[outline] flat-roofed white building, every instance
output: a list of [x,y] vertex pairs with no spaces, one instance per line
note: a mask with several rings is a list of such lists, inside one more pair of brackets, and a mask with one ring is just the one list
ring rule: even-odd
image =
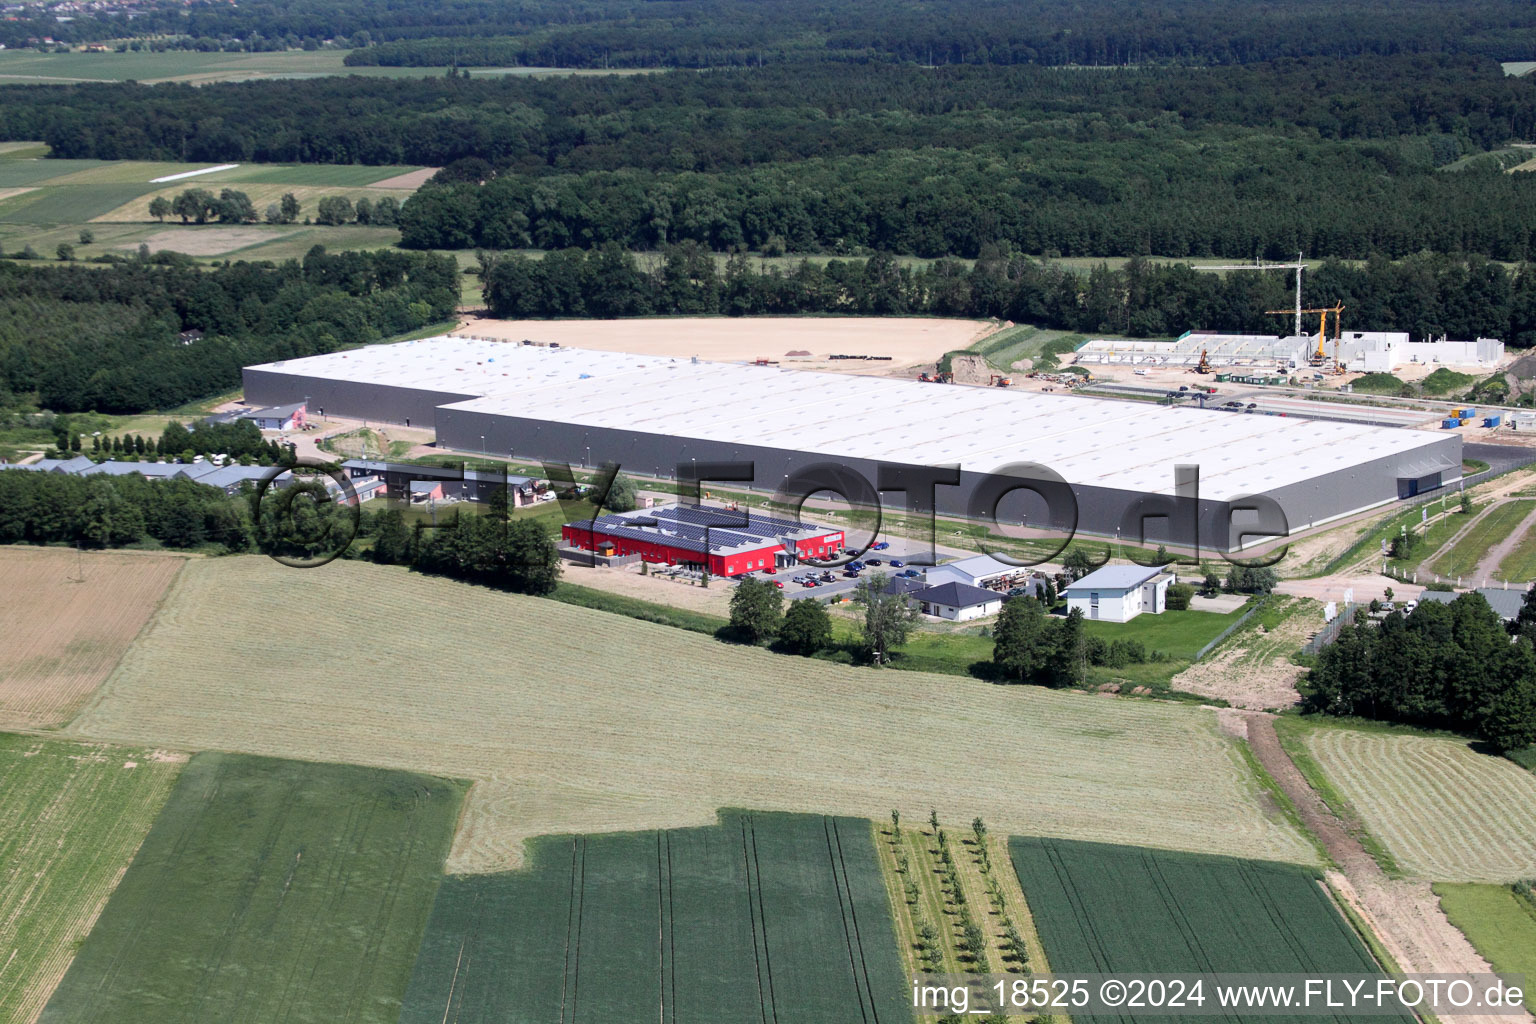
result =
[[1109,565],[1095,571],[1067,586],[1063,591],[1069,610],[1080,609],[1088,620],[1125,622],[1143,613],[1160,614],[1165,611],[1167,588],[1175,579],[1161,567],[1146,567],[1134,565]]
[[[275,405],[309,396],[312,411],[433,427],[441,444],[467,453],[547,459],[591,466],[611,461],[635,474],[668,477],[704,463],[751,463],[754,487],[768,490],[830,464],[859,475],[872,490],[904,467],[949,467],[960,483],[935,487],[932,498],[941,512],[982,518],[998,505],[972,507],[996,481],[1070,490],[1070,500],[1024,510],[1030,526],[1140,539],[1226,550],[1264,539],[1251,531],[1255,495],[1274,503],[1292,532],[1460,479],[1461,437],[1450,434],[1150,405],[1061,394],[960,386],[937,387],[908,380],[532,346],[451,337],[381,346],[246,368],[247,401]],[[1199,494],[1175,494],[1176,466],[1198,470]],[[910,510],[925,511],[929,496],[921,487],[904,497]]]

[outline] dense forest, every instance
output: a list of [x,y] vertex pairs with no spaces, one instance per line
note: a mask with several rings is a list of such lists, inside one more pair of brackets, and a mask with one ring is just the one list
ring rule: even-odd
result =
[[[485,296],[494,317],[617,317],[656,314],[928,314],[994,318],[1091,334],[1166,337],[1194,328],[1280,333],[1290,328],[1288,320],[1265,312],[1290,306],[1290,276],[1272,272],[1202,273],[1185,264],[1165,265],[1135,258],[1117,270],[1102,265],[1085,274],[1056,264],[990,250],[974,263],[946,259],[912,267],[883,254],[862,260],[767,262],[739,253],[721,265],[701,246],[684,243],[653,256],[638,256],[615,246],[561,250],[534,260],[518,254],[484,255]],[[1449,334],[1456,338],[1498,337],[1515,346],[1536,346],[1536,268],[1523,265],[1514,272],[1484,259],[1423,255],[1396,262],[1377,257],[1359,266],[1332,260],[1306,275],[1307,300],[1323,306],[1343,302],[1350,329],[1407,330],[1416,338]]]
[[1449,604],[1423,602],[1410,615],[1389,614],[1379,626],[1359,621],[1343,630],[1335,643],[1323,648],[1318,665],[1308,674],[1308,708],[1332,714],[1361,716],[1471,733],[1482,737],[1500,753],[1536,744],[1536,659],[1531,642],[1536,636],[1536,595],[1533,591],[1513,627],[1519,635],[1514,643],[1500,618],[1479,594],[1465,594]]
[[1510,262],[1536,257],[1536,177],[1501,172],[1526,156],[1508,141],[1536,138],[1536,82],[1504,76],[1494,62],[1468,57],[1398,56],[1283,61],[1245,67],[1088,73],[1060,69],[813,65],[699,73],[551,79],[383,81],[358,78],[204,86],[111,84],[0,87],[0,139],[45,138],[58,157],[428,164],[445,168],[401,212],[404,245],[415,248],[554,248],[615,243],[636,249],[693,239],[712,248],[845,254],[882,250],[926,257],[977,256],[988,243],[1029,253],[1065,256],[1368,256],[1474,252]]
[[[1116,65],[1153,63],[1224,64],[1296,56],[1415,52],[1469,52],[1512,60],[1536,57],[1536,10],[1519,0],[1462,0],[1453,6],[1428,0],[1367,0],[1343,6],[1324,0],[1297,0],[1259,5],[1243,0],[1164,0],[1156,4],[1111,0],[1043,0],[1025,5],[1007,0],[838,0],[647,0],[520,0],[516,4],[473,0],[247,0],[241,3],[165,0],[122,14],[83,10],[60,22],[38,5],[12,14],[0,24],[0,43],[16,48],[47,37],[72,42],[140,37],[205,39],[227,49],[250,50],[324,43],[360,47],[355,60],[388,63],[482,63],[580,67],[753,65],[809,57],[825,60],[955,63]],[[370,42],[413,41],[369,49]]]
[[450,316],[458,301],[458,273],[450,257],[393,251],[328,255],[317,247],[300,263],[235,263],[205,269],[192,264],[161,266],[146,260],[129,260],[103,268],[0,262],[0,408],[12,404],[17,396],[35,394],[40,405],[55,411],[131,412],[172,407],[239,385],[242,366],[276,359],[322,353],[422,327]]

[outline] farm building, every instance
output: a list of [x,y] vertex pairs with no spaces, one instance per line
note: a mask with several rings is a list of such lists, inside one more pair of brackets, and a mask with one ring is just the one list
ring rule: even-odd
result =
[[[1495,613],[1507,621],[1513,621],[1517,618],[1525,600],[1526,591],[1519,589],[1512,590],[1490,587],[1480,587],[1473,591],[1483,597]],[[1433,591],[1425,590],[1418,598],[1421,602],[1430,601],[1449,604],[1463,595],[1459,592]]]
[[945,563],[929,568],[925,574],[927,582],[932,585],[954,582],[976,588],[980,588],[1010,580],[1017,575],[1028,575],[1028,569],[1005,564],[990,556],[984,554]]
[[638,555],[648,562],[705,569],[712,575],[730,577],[766,568],[790,566],[804,559],[827,559],[842,551],[844,531],[750,512],[694,505],[671,505],[600,516],[594,519],[564,524],[561,532],[566,546],[611,557]]
[[1069,610],[1080,609],[1087,619],[1124,622],[1142,613],[1159,614],[1165,612],[1167,588],[1175,579],[1160,567],[1145,567],[1134,565],[1110,565],[1099,569],[1068,585],[1063,591]]
[[[544,347],[447,336],[249,367],[244,371],[247,401],[275,405],[310,397],[310,408],[354,418],[432,427],[440,445],[473,454],[546,459],[590,467],[612,461],[635,475],[669,477],[710,462],[750,463],[753,487],[768,490],[830,479],[874,497],[876,486],[898,491],[894,477],[943,466],[959,484],[910,488],[901,499],[909,509],[990,519],[1001,489],[1012,492],[1008,514],[1030,526],[1226,551],[1265,539],[1256,519],[1267,507],[1271,532],[1292,532],[1456,482],[1462,476],[1460,435],[1266,416],[1235,417],[1222,412],[1002,389],[924,384],[915,381]],[[1175,471],[1192,466],[1184,490],[1175,494]]]
[[913,599],[919,602],[922,613],[955,621],[966,621],[996,614],[1001,610],[1003,598],[998,592],[957,582],[947,582],[936,586],[929,586],[912,594]]

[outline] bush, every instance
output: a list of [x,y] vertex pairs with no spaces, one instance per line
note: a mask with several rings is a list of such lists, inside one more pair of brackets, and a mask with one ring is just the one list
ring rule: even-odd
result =
[[1166,597],[1166,609],[1172,611],[1179,611],[1188,610],[1195,592],[1194,586],[1186,583],[1177,583],[1169,586]]

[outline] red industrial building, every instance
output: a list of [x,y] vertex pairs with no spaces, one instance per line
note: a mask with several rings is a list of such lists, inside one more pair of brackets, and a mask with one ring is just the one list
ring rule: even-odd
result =
[[730,577],[765,568],[792,565],[802,560],[828,558],[844,548],[844,531],[740,510],[691,505],[673,505],[600,516],[593,520],[566,523],[561,530],[566,546],[614,557],[638,555],[647,562],[689,566],[707,570],[711,575]]

